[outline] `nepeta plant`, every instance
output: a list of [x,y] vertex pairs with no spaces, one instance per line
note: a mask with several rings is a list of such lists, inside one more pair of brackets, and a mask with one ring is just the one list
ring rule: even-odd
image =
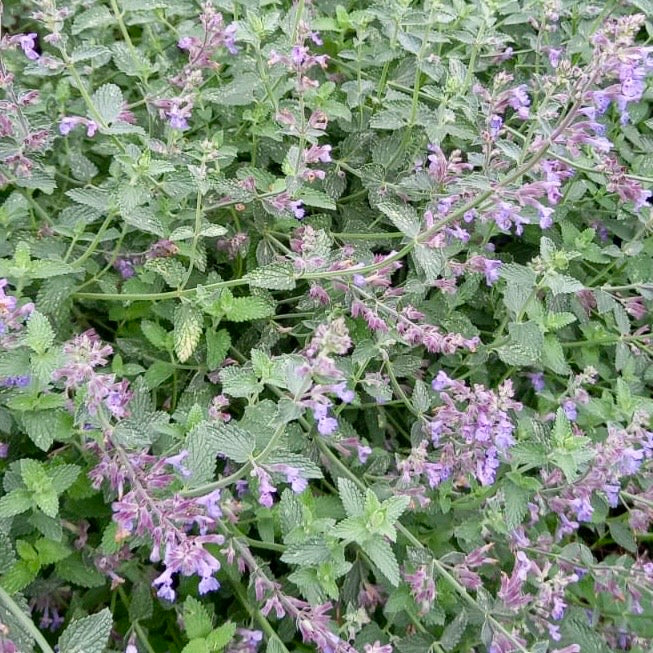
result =
[[562,653],[652,650],[653,644],[653,469],[651,304],[653,300],[653,121],[650,117],[653,7],[648,0],[591,2],[559,0],[382,0],[370,2],[219,0],[12,0],[0,11],[0,653],[159,653],[419,652]]

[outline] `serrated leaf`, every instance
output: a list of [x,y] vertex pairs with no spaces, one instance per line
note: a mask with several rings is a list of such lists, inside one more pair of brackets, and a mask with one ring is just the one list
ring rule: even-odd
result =
[[584,289],[584,285],[572,276],[555,273],[549,273],[544,277],[544,282],[551,290],[554,295],[574,293]]
[[148,320],[142,320],[140,326],[143,333],[149,342],[158,349],[165,351],[167,347],[168,333],[163,327],[156,323]]
[[87,187],[83,188],[76,188],[68,190],[65,194],[78,204],[94,208],[103,213],[107,211],[111,203],[112,196],[108,190],[95,187]]
[[53,343],[55,338],[54,332],[47,317],[35,310],[30,316],[27,325],[25,340],[26,344],[34,351],[40,354],[45,353]]
[[531,288],[536,284],[536,275],[534,271],[527,267],[519,264],[508,263],[503,265],[500,269],[500,277],[513,284]]
[[59,642],[59,653],[103,653],[108,641],[113,623],[112,616],[110,609],[106,608],[100,612],[71,622],[60,637]]
[[224,329],[216,330],[209,329],[206,333],[207,353],[207,366],[209,370],[214,370],[222,363],[226,356],[231,345],[231,339],[228,331]]
[[202,332],[203,318],[201,311],[190,304],[180,304],[175,308],[174,321],[174,344],[175,352],[180,362],[184,362],[190,358],[197,346]]
[[152,617],[154,608],[151,586],[147,583],[139,583],[134,586],[130,595],[129,616],[131,622],[148,619]]
[[633,554],[637,554],[638,548],[637,543],[630,528],[622,521],[611,520],[608,523],[610,534],[613,539],[617,544]]
[[451,651],[455,649],[462,637],[467,626],[468,620],[468,616],[466,611],[464,608],[460,608],[455,618],[446,626],[440,639],[440,644],[445,651]]
[[194,638],[182,649],[182,653],[211,653],[205,638]]
[[512,531],[518,527],[528,512],[529,492],[522,488],[511,482],[506,482],[503,489],[505,510],[506,525],[509,531]]
[[256,437],[251,433],[243,429],[236,424],[230,422],[228,423],[218,423],[213,425],[212,434],[212,439],[215,444],[218,452],[226,456],[235,462],[244,463],[248,461],[254,451],[256,444]]
[[105,56],[111,53],[107,47],[100,45],[84,45],[75,46],[69,57],[73,63],[84,61],[98,57]]
[[290,264],[275,264],[277,263],[259,267],[245,275],[245,279],[251,287],[281,290],[289,290],[294,288],[296,284],[294,277],[294,270]]
[[25,412],[22,417],[25,431],[35,445],[44,451],[48,451],[54,442],[54,433],[52,426],[48,419],[54,411],[44,411],[40,412]]
[[358,517],[363,515],[365,510],[365,496],[359,489],[355,483],[340,476],[338,479],[338,490],[341,501],[346,512],[349,517]]
[[61,494],[71,487],[78,477],[82,469],[78,465],[70,464],[61,464],[48,469],[47,472],[51,479],[53,487],[58,494]]
[[544,338],[541,360],[544,366],[549,368],[558,374],[565,375],[570,374],[570,368],[566,361],[563,348],[557,338],[551,334],[547,334]]
[[400,581],[399,566],[393,551],[389,542],[381,538],[377,538],[366,541],[364,548],[364,552],[369,557],[379,570],[394,587],[398,586]]
[[202,638],[206,637],[212,630],[212,621],[208,612],[201,602],[194,598],[189,596],[184,602],[183,613],[184,627],[186,634],[189,639]]
[[93,95],[92,100],[97,111],[106,125],[110,125],[118,120],[118,118],[124,109],[124,99],[121,89],[115,84],[108,83],[101,86]]
[[543,335],[539,327],[533,322],[526,322],[524,323],[511,323],[508,328],[510,336],[510,340],[508,344],[498,348],[497,352],[502,361],[510,365],[520,366],[537,365],[541,357],[544,341]]
[[[165,229],[159,217],[148,207],[135,207],[134,209],[122,213],[123,221],[139,230],[162,237],[165,235]],[[170,259],[160,258],[148,260],[149,265],[155,261],[164,261]]]
[[214,652],[220,651],[226,647],[234,637],[236,630],[236,624],[232,622],[228,621],[214,629],[206,638],[206,640],[210,650]]
[[28,490],[17,488],[0,498],[0,519],[7,519],[24,512],[33,507],[34,503],[32,499],[31,494]]
[[158,387],[174,374],[175,370],[175,366],[172,364],[165,361],[155,361],[146,371],[143,377],[149,389],[154,389]]
[[224,319],[235,322],[241,322],[262,319],[274,314],[274,306],[268,301],[261,297],[255,296],[249,297],[239,297],[233,298],[225,312]]
[[218,451],[218,445],[214,435],[214,430],[210,422],[202,421],[194,426],[187,435],[184,446],[189,453],[183,465],[192,473],[187,481],[189,486],[195,487],[206,483],[213,479]]
[[219,377],[223,388],[223,392],[233,397],[247,397],[253,394],[256,394],[262,390],[263,386],[258,380],[256,376],[251,369],[234,366],[230,366],[223,369],[219,372]]
[[382,201],[377,204],[377,208],[388,217],[396,228],[410,238],[414,238],[419,234],[420,230],[421,221],[415,209],[410,204],[401,204],[397,202],[387,201]]
[[107,577],[97,570],[95,566],[88,563],[83,559],[81,553],[76,552],[56,564],[55,569],[56,575],[63,580],[85,588],[102,587],[107,581]]
[[15,563],[3,577],[0,584],[10,595],[20,591],[29,585],[36,577],[40,568],[38,562],[24,560],[20,560]]
[[72,551],[69,547],[62,543],[44,538],[41,538],[35,542],[35,547],[38,553],[39,561],[41,565],[49,565],[60,561],[71,555]]
[[284,553],[281,557],[281,560],[289,564],[294,564],[302,566],[315,565],[328,561],[331,557],[331,551],[325,540],[319,537],[312,537],[301,543],[293,544],[289,545]]

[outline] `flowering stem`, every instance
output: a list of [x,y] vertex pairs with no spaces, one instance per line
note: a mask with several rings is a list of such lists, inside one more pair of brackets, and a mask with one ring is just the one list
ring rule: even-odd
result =
[[[422,233],[398,251],[379,262],[366,266],[344,270],[330,270],[306,273],[296,276],[296,280],[321,280],[374,272],[393,262],[404,259],[418,245],[422,245],[447,225],[459,219],[468,211],[478,206],[495,195],[502,189],[516,181],[534,167],[545,155],[553,143],[570,124],[581,105],[581,99],[579,98],[533,157],[497,183],[495,187],[481,193]],[[198,288],[192,288],[160,293],[127,294],[75,293],[75,297],[108,301],[117,301],[156,300],[173,298],[194,294]],[[249,281],[242,279],[236,279],[203,286],[207,290],[244,285]],[[583,95],[582,90],[579,95]]]
[[[446,568],[439,560],[433,558],[432,562],[439,575],[450,584],[463,600],[476,610],[480,611],[494,628],[502,633],[521,653],[530,653],[502,624],[480,607],[477,602]],[[367,485],[348,469],[320,438],[315,438],[315,442],[322,452],[338,469],[344,475],[358,486],[364,493],[368,489]],[[426,550],[426,546],[413,535],[401,522],[397,521],[395,527],[406,539],[412,545],[421,550]]]
[[55,653],[52,649],[30,617],[24,613],[7,592],[0,586],[0,601],[13,616],[23,629],[23,630],[31,635],[38,644],[43,653]]
[[206,484],[197,488],[180,493],[185,497],[194,497],[201,496],[216,489],[226,487],[246,476],[253,466],[263,462],[274,449],[285,430],[286,425],[282,423],[278,426],[265,447],[261,453],[243,464],[244,465],[231,475],[214,482]]
[[268,620],[258,608],[252,606],[251,602],[243,591],[239,583],[229,575],[229,580],[233,590],[240,603],[245,608],[252,618],[254,618],[264,630],[268,640],[275,639],[281,648],[285,653],[289,653],[287,648],[274,629]]

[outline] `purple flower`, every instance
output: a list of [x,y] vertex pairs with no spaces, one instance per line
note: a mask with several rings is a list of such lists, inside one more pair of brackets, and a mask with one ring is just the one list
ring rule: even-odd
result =
[[501,129],[503,125],[503,120],[501,116],[495,114],[491,117],[489,122],[490,134],[492,138],[496,138],[498,136]]
[[94,121],[81,116],[70,116],[62,118],[59,124],[59,130],[62,135],[68,135],[72,130],[78,126],[86,126],[87,137],[93,137],[96,133],[98,129],[98,124]]
[[187,468],[182,465],[183,461],[188,457],[189,453],[187,450],[182,450],[179,454],[166,458],[165,462],[173,467],[182,477],[187,477],[191,476],[191,472]]
[[336,419],[331,417],[324,417],[318,420],[318,430],[321,435],[332,435],[338,428],[338,423]]
[[571,421],[575,421],[577,418],[577,408],[575,402],[571,399],[567,399],[562,403],[562,407],[565,414],[567,418]]
[[435,379],[433,379],[431,384],[433,390],[438,392],[444,390],[449,387],[454,383],[450,378],[444,371],[440,370],[437,375]]
[[274,500],[274,495],[277,491],[277,488],[272,484],[272,480],[268,472],[258,465],[254,465],[250,475],[257,478],[259,483],[259,503],[268,508],[272,507]]
[[467,261],[467,265],[474,271],[483,273],[485,276],[487,285],[491,286],[499,280],[499,273],[503,264],[500,260],[490,259],[477,255],[472,257]]
[[561,48],[555,49],[557,48],[548,47],[548,57],[550,65],[554,68],[558,67],[563,50]]
[[527,373],[526,375],[530,380],[532,385],[535,392],[542,392],[545,388],[544,374],[541,372],[535,372],[531,373]]
[[13,37],[15,41],[23,51],[27,58],[34,61],[39,59],[40,55],[34,50],[37,36],[36,32],[28,34],[20,34]]
[[113,266],[119,273],[123,279],[127,279],[133,277],[135,274],[133,263],[127,258],[118,257],[114,263]]

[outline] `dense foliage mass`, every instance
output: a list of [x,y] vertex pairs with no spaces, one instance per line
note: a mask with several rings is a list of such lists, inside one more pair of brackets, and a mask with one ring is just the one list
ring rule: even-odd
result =
[[653,430],[651,308],[653,304],[653,128],[647,77],[653,70],[652,0],[311,0],[8,0],[2,9],[0,64],[0,652],[345,653],[563,653],[653,650]]

